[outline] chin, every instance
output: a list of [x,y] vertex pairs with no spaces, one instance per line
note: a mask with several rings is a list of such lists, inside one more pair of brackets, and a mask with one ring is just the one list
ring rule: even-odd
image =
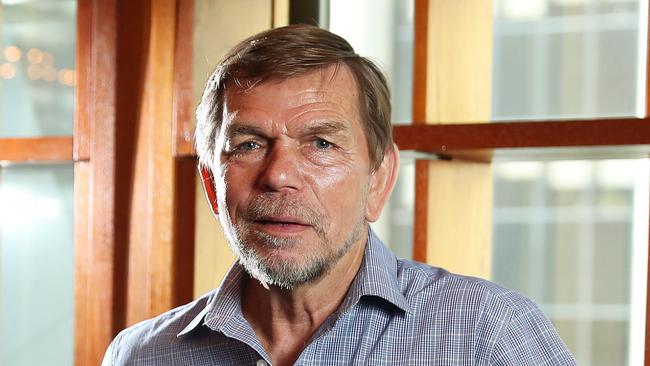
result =
[[312,260],[305,261],[305,256],[296,260],[288,260],[288,258],[257,258],[247,262],[248,266],[243,262],[244,267],[251,276],[266,284],[271,285],[290,290],[305,284],[313,282],[319,279],[329,271],[331,263],[310,259]]

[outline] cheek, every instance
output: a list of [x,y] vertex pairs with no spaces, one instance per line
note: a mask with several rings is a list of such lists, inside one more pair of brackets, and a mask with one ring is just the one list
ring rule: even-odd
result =
[[364,195],[367,185],[367,175],[361,174],[357,171],[346,166],[334,167],[319,169],[309,177],[315,195],[323,207],[326,207],[330,216],[346,214],[348,218],[364,204]]
[[327,191],[339,189],[343,186],[348,186],[353,179],[351,179],[355,173],[353,169],[349,166],[344,164],[325,166],[317,166],[304,164],[307,166],[303,169],[303,175],[305,180],[310,182],[312,186],[321,191]]
[[330,161],[326,164],[314,164],[306,158],[302,166],[303,174],[307,180],[313,180],[316,185],[323,188],[338,186],[354,187],[356,183],[360,183],[367,178],[367,166],[366,162],[361,160],[357,152],[347,153],[343,156],[330,156]]

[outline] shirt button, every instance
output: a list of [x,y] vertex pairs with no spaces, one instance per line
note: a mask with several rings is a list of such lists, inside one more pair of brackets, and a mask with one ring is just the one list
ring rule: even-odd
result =
[[263,359],[259,359],[256,363],[256,366],[268,366],[267,362]]

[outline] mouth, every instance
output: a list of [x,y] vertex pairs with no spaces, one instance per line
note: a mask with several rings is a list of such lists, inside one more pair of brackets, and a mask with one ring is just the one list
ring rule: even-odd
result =
[[304,220],[298,218],[288,217],[264,217],[254,221],[254,225],[266,233],[277,235],[287,235],[299,233],[308,229],[312,226]]

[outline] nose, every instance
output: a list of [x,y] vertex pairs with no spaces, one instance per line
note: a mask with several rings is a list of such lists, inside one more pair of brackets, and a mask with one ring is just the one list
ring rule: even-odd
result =
[[271,191],[283,192],[299,190],[302,188],[302,182],[299,165],[299,153],[289,145],[283,144],[275,142],[267,153],[265,164],[259,178],[259,182],[264,190]]

